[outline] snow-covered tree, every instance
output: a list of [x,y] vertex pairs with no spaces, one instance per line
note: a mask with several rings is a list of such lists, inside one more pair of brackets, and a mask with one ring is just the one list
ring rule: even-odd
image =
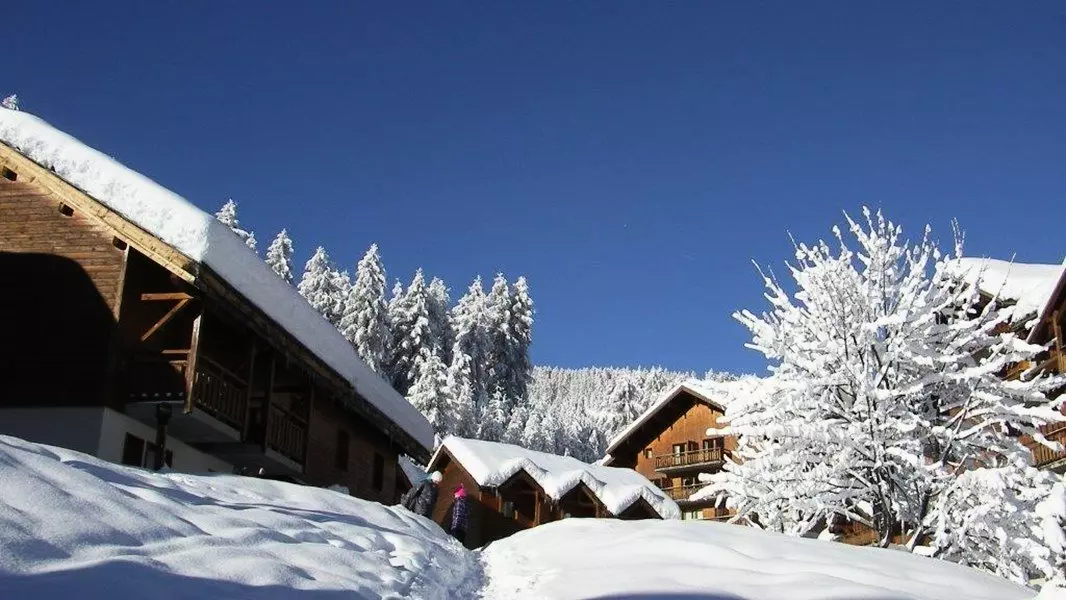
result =
[[230,198],[215,215],[217,220],[231,229],[248,247],[254,251],[257,249],[257,243],[253,232],[247,231],[239,227],[239,223],[236,215],[237,207],[236,203]]
[[388,318],[391,335],[391,359],[387,370],[394,386],[400,393],[405,393],[414,382],[420,371],[419,362],[427,355],[440,356],[428,344],[431,340],[428,311],[429,298],[422,271],[418,269],[411,283],[406,290],[398,289],[394,290],[394,296],[388,307]]
[[17,94],[13,94],[0,100],[0,107],[11,110],[16,111],[20,111],[19,104],[19,100]]
[[[1005,368],[1033,356],[1039,349],[1013,335],[999,333],[1009,315],[952,276],[949,260],[929,237],[929,228],[918,242],[904,241],[900,227],[864,209],[865,224],[846,219],[859,249],[852,251],[840,230],[833,228],[839,250],[826,243],[795,245],[795,264],[788,266],[797,290],[791,294],[773,277],[762,275],[771,311],[760,316],[744,310],[734,316],[752,332],[751,346],[770,359],[773,384],[766,393],[733,402],[727,414],[732,434],[738,435],[737,462],[729,461],[711,485],[739,515],[764,527],[794,534],[812,533],[843,517],[876,530],[882,546],[900,531],[909,547],[935,531],[934,523],[957,522],[951,510],[966,510],[965,504],[943,501],[961,471],[979,469],[1019,469],[1029,454],[1016,435],[1031,434],[1043,441],[1035,426],[1056,418],[1045,395],[1056,383],[1033,373],[1012,382],[999,377]],[[961,255],[961,237],[956,236],[956,256]],[[1017,473],[1002,480],[1018,482]]]
[[506,395],[502,389],[497,388],[490,396],[484,410],[480,414],[476,434],[476,438],[492,441],[498,441],[502,440],[509,421],[508,416],[508,408],[509,404]]
[[265,258],[265,261],[278,276],[291,285],[294,281],[293,255],[294,251],[293,244],[288,234],[286,229],[282,229],[268,247]]
[[419,372],[406,394],[408,401],[427,418],[436,431],[443,433],[447,432],[450,418],[451,401],[449,402],[447,369],[439,357],[423,349],[422,357],[417,361]]
[[451,301],[449,291],[446,285],[441,279],[434,277],[427,288],[428,298],[428,307],[429,326],[431,341],[430,345],[441,357],[446,364],[452,364],[452,350],[455,342],[450,313],[450,305]]
[[508,376],[504,382],[504,388],[509,397],[524,403],[528,397],[528,388],[532,379],[533,368],[530,353],[532,342],[532,329],[534,318],[534,306],[525,277],[519,277],[511,288],[511,305],[509,313],[509,341],[506,361],[509,366]]
[[303,275],[297,289],[313,308],[335,326],[340,322],[341,315],[339,298],[341,293],[339,286],[340,278],[337,270],[323,247],[319,246],[306,264]]
[[385,374],[389,361],[388,351],[390,339],[387,305],[385,298],[386,276],[377,245],[373,244],[358,263],[356,273],[356,280],[349,293],[345,303],[343,316],[340,322],[340,332],[350,341],[362,360],[376,373]]
[[930,544],[933,556],[988,571],[1022,584],[1028,583],[1035,575],[1048,579],[1061,578],[1063,558],[1061,522],[1056,518],[1051,521],[1053,539],[1047,539],[1045,525],[1046,514],[1037,507],[1047,501],[1056,482],[1052,473],[1024,465],[978,469],[964,472],[949,482],[936,499],[937,506],[930,512]]
[[644,407],[642,392],[630,378],[621,378],[615,383],[601,417],[603,425],[602,429],[608,438],[613,437],[638,418],[643,411]]
[[532,421],[528,412],[524,406],[519,405],[511,413],[508,418],[508,422],[501,439],[502,442],[518,445],[523,445],[523,437],[528,421]]
[[475,435],[481,439],[489,439],[479,435],[481,424],[475,422],[476,408],[473,395],[473,389],[471,379],[470,359],[464,354],[457,351],[453,353],[453,360],[447,371],[448,399],[450,404],[449,411],[449,433],[466,437]]
[[511,298],[510,287],[503,274],[497,274],[485,300],[486,327],[491,346],[490,345],[486,374],[487,380],[485,384],[486,390],[490,391],[499,388],[508,392],[506,383],[509,379],[510,366],[508,363],[510,342],[510,320]]
[[554,452],[553,441],[552,437],[554,432],[548,429],[545,419],[541,418],[528,418],[524,429],[521,435],[521,446],[534,450],[549,452]]
[[492,356],[492,341],[488,331],[489,319],[487,300],[480,277],[474,280],[467,292],[458,302],[452,313],[452,320],[455,330],[455,348],[470,358],[471,372],[474,400],[479,408],[483,407],[488,398],[489,369]]

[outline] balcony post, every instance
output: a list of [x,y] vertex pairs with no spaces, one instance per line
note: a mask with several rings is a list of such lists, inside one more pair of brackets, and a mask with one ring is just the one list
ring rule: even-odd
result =
[[192,326],[190,345],[185,368],[185,403],[183,411],[187,414],[193,412],[195,405],[195,388],[199,341],[202,334],[202,326],[203,310],[194,319]]

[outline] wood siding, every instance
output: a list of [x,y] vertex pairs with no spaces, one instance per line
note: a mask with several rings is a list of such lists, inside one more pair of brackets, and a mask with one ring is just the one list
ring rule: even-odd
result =
[[[395,501],[398,464],[398,450],[383,434],[327,398],[316,398],[311,416],[305,473],[306,480],[315,485],[326,486],[337,484],[347,486],[352,496],[388,504]],[[348,434],[347,469],[337,467],[338,430]],[[383,464],[380,490],[374,486],[374,470],[375,454],[382,456]]]
[[0,345],[0,357],[7,373],[0,384],[0,403],[8,405],[105,405],[110,395],[110,376],[113,366],[115,328],[126,253],[113,244],[114,235],[94,219],[76,210],[60,211],[61,203],[37,184],[0,179],[0,290],[0,322],[4,331]]

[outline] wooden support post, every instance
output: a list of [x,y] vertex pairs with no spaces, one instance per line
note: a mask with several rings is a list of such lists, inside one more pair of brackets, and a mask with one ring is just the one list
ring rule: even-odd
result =
[[272,351],[271,356],[271,362],[265,399],[263,405],[263,418],[262,447],[264,454],[268,446],[269,431],[273,400],[276,373],[277,353]]
[[535,491],[534,494],[535,501],[534,512],[534,526],[541,524],[541,495],[539,491]]
[[1055,310],[1052,315],[1052,329],[1054,337],[1055,350],[1056,354],[1056,369],[1058,373],[1066,372],[1066,361],[1063,356],[1062,349],[1062,337],[1061,316],[1059,311]]
[[187,414],[192,412],[195,406],[195,388],[199,341],[202,334],[202,326],[203,312],[193,320],[190,344],[185,367],[185,399],[184,412]]
[[255,384],[255,368],[257,353],[257,345],[254,339],[252,339],[249,351],[249,363],[247,381],[247,388],[245,400],[243,420],[241,434],[241,440],[247,439],[250,425],[251,407],[251,402]]
[[303,454],[301,464],[301,466],[306,468],[306,465],[310,442],[311,424],[312,417],[314,413],[314,404],[316,400],[316,385],[315,387],[312,377],[312,381],[308,401],[308,406],[306,415],[307,421],[305,435]]

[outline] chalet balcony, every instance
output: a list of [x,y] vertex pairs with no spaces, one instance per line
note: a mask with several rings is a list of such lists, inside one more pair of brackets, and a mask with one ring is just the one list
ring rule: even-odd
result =
[[1032,449],[1034,464],[1038,467],[1049,467],[1058,472],[1062,472],[1063,468],[1066,468],[1066,421],[1043,426],[1041,430],[1045,437],[1050,441],[1058,442],[1064,445],[1064,450],[1057,452],[1045,446],[1034,441],[1032,443]]
[[724,453],[722,448],[709,448],[684,452],[659,455],[654,457],[656,471],[665,473],[695,470],[701,468],[709,468],[720,467],[724,461]]
[[667,488],[662,488],[662,491],[670,498],[676,502],[681,503],[685,503],[689,501],[690,496],[706,486],[703,484],[698,484],[696,485],[678,486]]
[[188,363],[185,354],[176,355],[136,356],[129,366],[126,379],[127,395],[126,414],[154,427],[156,404],[171,404],[170,434],[188,444],[230,442],[241,440],[247,406],[248,385],[245,381],[206,356],[198,356],[192,377],[194,410],[186,413],[187,403],[185,392]]

